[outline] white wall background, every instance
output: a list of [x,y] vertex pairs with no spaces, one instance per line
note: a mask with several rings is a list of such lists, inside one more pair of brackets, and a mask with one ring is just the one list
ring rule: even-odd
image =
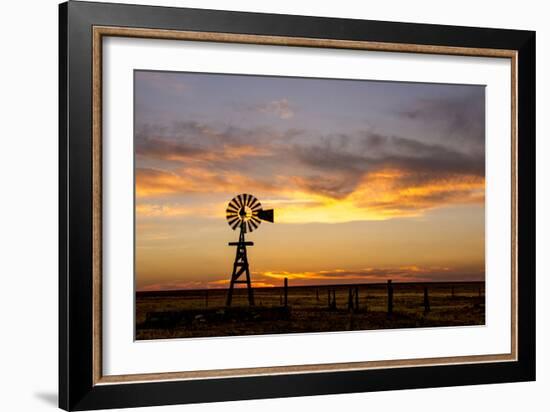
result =
[[[0,22],[1,56],[0,77],[0,266],[0,410],[37,412],[56,409],[57,400],[57,69],[57,0],[28,0],[23,2],[5,2],[1,5]],[[548,211],[550,197],[544,179],[550,176],[550,163],[546,158],[549,151],[549,109],[550,38],[549,13],[543,1],[477,0],[448,1],[432,0],[395,0],[368,2],[349,0],[281,0],[266,2],[247,0],[180,0],[149,1],[144,3],[218,9],[460,25],[529,29],[537,31],[537,192],[537,276],[538,380],[534,383],[507,384],[269,400],[142,409],[190,412],[195,411],[216,411],[345,410],[368,410],[447,411],[482,410],[515,411],[527,408],[531,411],[548,410],[548,399],[544,390],[550,389],[549,325],[550,307],[546,291],[550,286],[547,257],[550,244],[545,234],[550,228]]]

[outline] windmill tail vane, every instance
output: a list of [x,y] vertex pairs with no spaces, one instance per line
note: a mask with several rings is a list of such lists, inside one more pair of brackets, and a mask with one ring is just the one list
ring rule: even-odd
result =
[[[231,306],[234,288],[235,284],[246,284],[248,295],[248,301],[250,306],[254,306],[254,298],[251,284],[249,263],[247,253],[247,246],[253,246],[253,242],[245,240],[245,234],[258,229],[262,221],[274,222],[274,209],[263,209],[261,204],[255,196],[248,194],[239,194],[230,201],[226,210],[226,218],[229,225],[233,230],[239,229],[239,242],[229,242],[229,246],[236,246],[236,253],[227,298],[226,305]],[[245,279],[240,279],[243,274]]]

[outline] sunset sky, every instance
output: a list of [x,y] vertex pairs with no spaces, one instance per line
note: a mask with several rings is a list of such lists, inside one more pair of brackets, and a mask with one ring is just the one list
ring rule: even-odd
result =
[[135,71],[136,289],[149,290],[227,287],[235,252],[226,242],[238,240],[238,232],[230,229],[224,216],[227,203],[238,193],[251,193],[260,200],[264,208],[275,208],[275,224],[265,222],[246,238],[256,244],[248,250],[253,282],[257,286],[280,286],[285,276],[291,285],[415,281],[484,280],[485,102],[485,87],[474,86],[326,79],[314,79],[187,73]]

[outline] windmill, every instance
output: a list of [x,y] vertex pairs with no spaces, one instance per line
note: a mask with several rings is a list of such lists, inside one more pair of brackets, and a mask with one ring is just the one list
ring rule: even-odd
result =
[[[257,229],[262,221],[274,222],[274,213],[273,209],[267,210],[262,209],[261,203],[253,196],[249,194],[240,194],[233,198],[229,203],[226,212],[226,216],[229,226],[234,230],[239,229],[239,238],[238,242],[229,242],[228,246],[236,246],[236,252],[226,304],[227,306],[231,306],[234,285],[241,283],[247,285],[249,306],[254,306],[254,299],[251,285],[249,265],[247,255],[247,246],[253,246],[253,242],[249,241],[245,241],[245,234],[253,231]],[[244,273],[247,278],[244,280],[239,279]]]

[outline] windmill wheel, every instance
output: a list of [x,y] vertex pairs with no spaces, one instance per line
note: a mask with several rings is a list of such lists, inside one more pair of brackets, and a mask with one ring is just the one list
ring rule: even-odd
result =
[[226,218],[230,227],[234,230],[241,227],[244,232],[251,232],[256,229],[261,223],[262,218],[259,215],[262,210],[261,203],[253,195],[247,194],[239,194],[230,201],[226,210]]

